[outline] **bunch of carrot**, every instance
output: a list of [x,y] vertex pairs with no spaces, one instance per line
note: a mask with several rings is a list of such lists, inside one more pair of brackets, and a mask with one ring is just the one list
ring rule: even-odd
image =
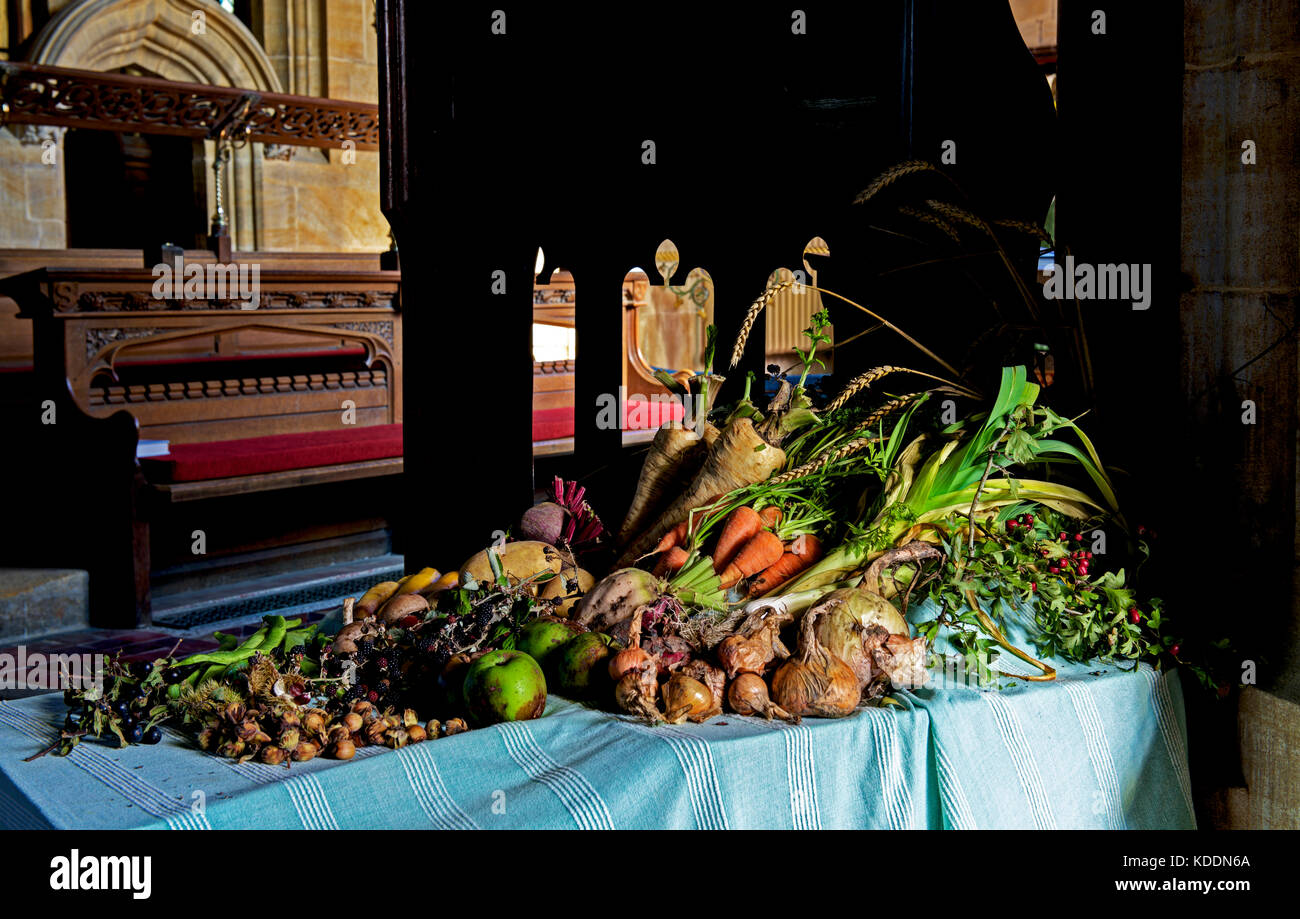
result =
[[[782,518],[782,510],[773,504],[757,512],[753,507],[742,505],[731,512],[726,519],[712,554],[713,569],[719,575],[721,589],[730,588],[745,578],[751,578],[747,595],[756,597],[773,591],[820,560],[824,551],[820,540],[812,534],[801,534],[784,543],[776,533]],[[687,563],[690,522],[689,518],[665,534],[654,550],[660,557],[655,570],[659,576],[669,576]]]

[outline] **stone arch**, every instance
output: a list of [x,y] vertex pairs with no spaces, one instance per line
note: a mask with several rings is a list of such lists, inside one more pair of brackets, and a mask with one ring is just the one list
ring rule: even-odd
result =
[[[34,63],[100,71],[114,70],[134,64],[169,80],[242,88],[266,92],[282,92],[281,83],[269,58],[255,37],[239,19],[215,3],[197,3],[193,0],[91,0],[64,9],[43,28],[34,42],[29,58]],[[203,34],[191,32],[192,18],[197,6],[205,16]]]
[[[258,40],[239,19],[215,3],[192,0],[87,0],[64,9],[43,28],[34,41],[29,58],[34,63],[102,72],[135,66],[168,80],[278,93],[283,91],[277,72]],[[261,248],[263,144],[256,143],[234,151],[225,172],[232,247],[245,250]],[[209,203],[214,195],[211,165],[215,154],[213,142],[205,142]],[[204,15],[202,34],[191,30],[196,10]]]

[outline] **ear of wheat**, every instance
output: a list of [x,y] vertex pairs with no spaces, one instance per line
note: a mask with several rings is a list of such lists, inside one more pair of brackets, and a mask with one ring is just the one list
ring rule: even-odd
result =
[[758,316],[775,298],[779,293],[792,287],[796,282],[794,278],[768,286],[764,291],[751,305],[740,328],[735,346],[731,357],[730,368],[735,369],[738,365],[743,355],[748,337]]
[[960,244],[960,235],[951,225],[934,214],[911,206],[903,206],[899,208],[899,212],[918,221],[941,231],[955,242]]
[[1032,222],[1012,219],[999,219],[992,221],[993,226],[1032,237],[1038,241],[1048,240],[1049,236],[1045,228]]
[[860,422],[852,433],[856,434],[872,427],[885,417],[909,404],[924,395],[926,391],[920,391],[893,398],[885,403]]
[[906,368],[885,365],[868,370],[852,379],[827,407],[826,413],[833,412],[840,408],[859,392],[870,387],[871,384],[887,375],[896,372],[905,372]]
[[856,196],[854,200],[855,205],[865,203],[893,184],[906,177],[925,172],[941,172],[937,167],[925,161],[917,160],[903,161],[888,169],[872,181],[870,185]]
[[933,199],[927,199],[925,203],[932,210],[954,222],[968,225],[987,233],[990,237],[994,235],[992,229],[983,219],[971,212],[945,201]]
[[771,485],[781,485],[814,474],[834,462],[858,452],[880,439],[874,436],[863,436],[851,440],[834,449],[821,454],[814,459],[796,468],[769,479],[766,484]]

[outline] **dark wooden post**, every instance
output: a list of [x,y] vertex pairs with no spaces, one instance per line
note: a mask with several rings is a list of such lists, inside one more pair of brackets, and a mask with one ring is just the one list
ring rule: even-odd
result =
[[[972,14],[949,21],[951,7],[928,0],[903,0],[853,5],[698,5],[680,17],[680,27],[648,33],[642,7],[589,8],[579,4],[526,5],[504,10],[485,4],[436,5],[419,0],[379,0],[382,202],[402,251],[405,333],[406,479],[412,507],[398,540],[412,567],[455,564],[492,535],[480,529],[513,524],[530,495],[530,319],[515,286],[530,273],[539,242],[549,262],[573,270],[578,306],[575,456],[569,465],[580,477],[623,465],[620,432],[597,428],[597,398],[617,393],[622,374],[624,317],[616,293],[628,268],[647,262],[661,239],[672,238],[690,264],[709,268],[717,288],[715,317],[721,331],[717,369],[737,380],[724,397],[737,395],[745,371],[763,371],[765,322],[755,323],[741,368],[727,369],[740,320],[774,268],[797,265],[804,244],[824,227],[853,228],[852,197],[882,169],[906,156],[915,113],[925,109],[934,132],[949,125],[978,147],[979,127],[999,105],[1006,81],[969,70],[976,53],[953,63],[950,49],[1020,41],[1009,14],[984,21]],[[1016,131],[988,139],[970,169],[973,184],[991,189],[1015,167],[999,159],[999,143],[1015,148],[1035,127]],[[854,285],[870,279],[860,232],[827,239]],[[926,85],[960,88],[960,105],[936,93],[913,93],[915,44],[931,42]],[[626,505],[626,483],[612,481],[591,495],[606,516]],[[659,67],[631,52],[657,43],[681,66]],[[505,270],[509,296],[489,296],[490,271]],[[864,327],[862,316],[840,310],[834,319],[848,329]],[[1020,42],[1029,71],[1011,80],[1041,79]]]

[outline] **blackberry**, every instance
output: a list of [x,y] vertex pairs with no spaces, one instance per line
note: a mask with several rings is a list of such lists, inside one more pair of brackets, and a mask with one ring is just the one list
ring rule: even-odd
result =
[[381,671],[387,671],[390,667],[390,661],[388,656],[380,656],[375,662],[376,667]]
[[357,662],[362,662],[368,659],[374,650],[374,643],[372,639],[366,638],[357,644],[357,650],[354,655]]
[[486,629],[493,619],[493,615],[492,610],[488,608],[484,608],[477,612],[475,618],[475,623],[479,629]]
[[343,694],[343,702],[350,703],[361,699],[365,692],[365,687],[359,684],[351,687]]
[[433,652],[437,645],[436,639],[432,635],[420,637],[417,641],[415,646],[417,651],[423,654],[428,654]]

